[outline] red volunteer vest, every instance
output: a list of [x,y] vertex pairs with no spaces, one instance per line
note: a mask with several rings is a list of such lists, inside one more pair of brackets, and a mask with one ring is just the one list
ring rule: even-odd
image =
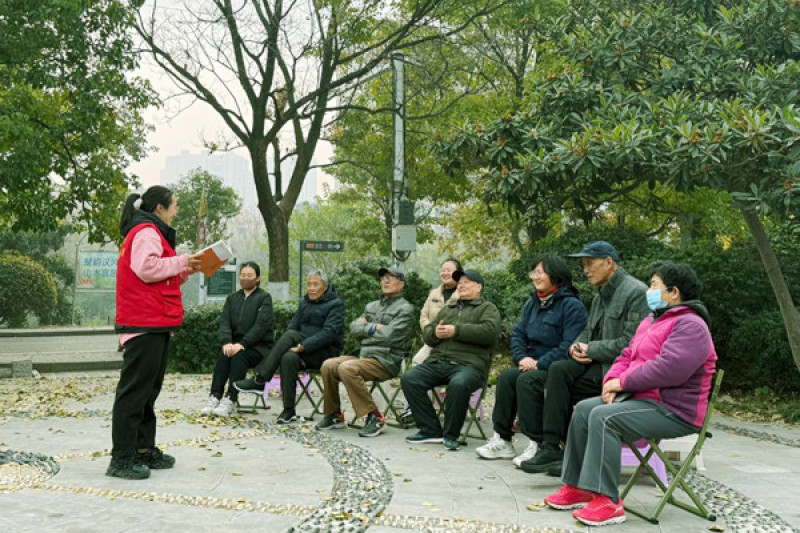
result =
[[131,268],[132,243],[137,233],[147,227],[154,229],[160,237],[163,250],[162,257],[173,257],[177,254],[155,225],[150,223],[136,225],[126,236],[121,247],[117,268],[116,303],[116,321],[117,331],[132,332],[142,331],[165,330],[180,326],[183,321],[183,309],[180,285],[180,275],[173,276],[159,282],[147,283],[141,280]]

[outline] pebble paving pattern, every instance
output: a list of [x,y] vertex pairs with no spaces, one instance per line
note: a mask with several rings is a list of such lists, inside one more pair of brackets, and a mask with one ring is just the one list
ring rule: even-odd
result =
[[[201,445],[225,439],[255,439],[267,436],[278,436],[321,453],[334,470],[334,484],[329,496],[318,506],[275,505],[265,502],[165,493],[66,486],[49,482],[60,470],[59,463],[77,458],[107,456],[110,450],[78,452],[51,457],[23,451],[0,450],[0,493],[24,488],[84,494],[113,499],[124,498],[192,506],[297,516],[300,521],[288,531],[295,533],[316,532],[320,533],[363,532],[371,525],[400,528],[436,533],[567,533],[562,529],[467,521],[462,519],[382,514],[394,494],[392,475],[382,462],[361,447],[332,438],[327,434],[314,431],[309,424],[288,427],[233,417],[221,424],[238,429],[229,433],[165,443],[165,448]],[[725,531],[747,533],[783,533],[796,531],[777,515],[757,504],[740,493],[691,470],[686,480],[718,518],[717,523],[725,526]],[[10,415],[35,418],[79,417],[109,417],[108,410],[85,410],[75,411],[31,406],[30,410],[18,410]],[[745,436],[774,439],[768,433]],[[737,433],[736,428],[716,427]],[[800,446],[797,441],[784,443],[792,446]]]

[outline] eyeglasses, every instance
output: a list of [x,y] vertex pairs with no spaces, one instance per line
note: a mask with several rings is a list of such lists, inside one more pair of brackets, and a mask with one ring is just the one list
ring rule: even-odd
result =
[[379,278],[380,281],[390,281],[399,279],[395,277],[387,274],[388,275],[384,275]]
[[531,278],[536,277],[540,277],[546,275],[546,271],[538,269],[530,272],[529,275]]

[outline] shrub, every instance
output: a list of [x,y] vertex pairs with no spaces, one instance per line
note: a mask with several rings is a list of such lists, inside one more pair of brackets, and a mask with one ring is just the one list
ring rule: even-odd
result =
[[54,277],[38,262],[31,258],[12,251],[5,251],[0,254],[0,287],[4,288],[0,292],[0,324],[4,324],[10,327],[22,327],[26,324],[28,312],[40,317],[48,316],[56,306],[58,293]]
[[[170,344],[170,353],[168,363],[168,371],[172,372],[195,373],[212,373],[215,365],[216,355],[220,351],[219,336],[219,324],[222,308],[221,304],[189,307],[185,311],[184,322],[182,326],[176,329]],[[283,334],[297,307],[297,302],[273,302],[273,324],[275,339]]]
[[758,386],[757,391],[767,385],[773,390],[780,393],[787,393],[800,390],[800,375],[793,361],[782,319],[776,310],[752,317],[733,331],[724,361],[720,361],[720,365],[726,369],[726,381],[730,381],[730,388],[750,390]]

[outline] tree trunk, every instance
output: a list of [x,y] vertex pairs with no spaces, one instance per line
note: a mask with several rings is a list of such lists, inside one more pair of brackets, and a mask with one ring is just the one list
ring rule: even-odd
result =
[[289,283],[289,244],[288,219],[276,201],[270,185],[266,155],[267,142],[251,147],[250,151],[252,169],[258,197],[258,207],[266,227],[269,247],[269,283]]
[[767,234],[756,212],[742,210],[746,222],[754,238],[755,243],[765,268],[766,273],[778,303],[781,315],[783,319],[793,357],[796,366],[800,371],[800,314],[794,304],[777,258],[771,247]]

